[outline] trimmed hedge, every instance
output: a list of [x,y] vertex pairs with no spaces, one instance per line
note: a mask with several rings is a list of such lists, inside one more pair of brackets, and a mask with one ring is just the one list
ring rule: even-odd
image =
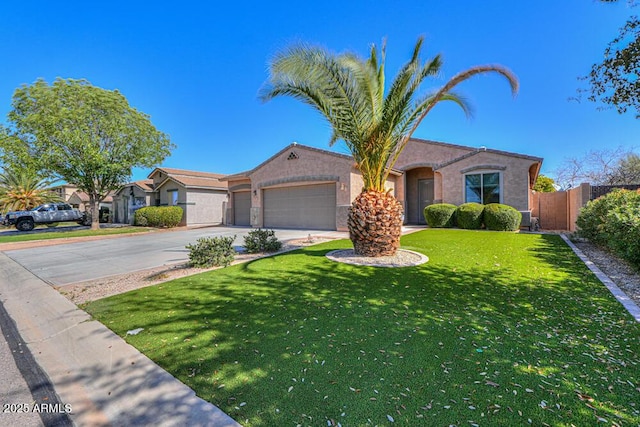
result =
[[148,207],[143,207],[135,211],[134,216],[134,224],[138,226],[163,227],[170,228],[178,226],[182,220],[183,212],[182,208],[178,206],[163,206],[159,207],[147,206]]
[[504,204],[493,203],[485,205],[483,215],[485,227],[489,230],[500,231],[515,231],[519,230],[522,219],[522,215],[519,211],[512,207]]
[[618,189],[590,202],[580,210],[576,223],[579,227],[578,235],[586,238],[596,244],[608,247],[640,269],[640,192]]
[[435,228],[448,228],[456,226],[456,220],[455,215],[457,208],[454,204],[439,203],[441,204],[433,204],[424,208],[424,217],[428,225],[429,226]]
[[455,214],[458,227],[465,229],[482,229],[483,217],[484,205],[477,203],[465,203],[458,207]]

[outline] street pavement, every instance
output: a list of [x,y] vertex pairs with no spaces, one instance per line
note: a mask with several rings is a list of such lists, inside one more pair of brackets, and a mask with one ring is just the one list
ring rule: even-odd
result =
[[[251,229],[247,227],[216,227],[128,235],[114,239],[99,240],[15,250],[5,250],[6,255],[49,284],[56,286],[60,286],[167,265],[188,261],[188,250],[184,247],[201,237],[224,236],[236,236],[234,245],[239,248],[243,243],[243,239]],[[310,235],[317,236],[348,238],[347,233],[332,231],[306,230],[276,229],[276,237],[282,241],[305,238]]]

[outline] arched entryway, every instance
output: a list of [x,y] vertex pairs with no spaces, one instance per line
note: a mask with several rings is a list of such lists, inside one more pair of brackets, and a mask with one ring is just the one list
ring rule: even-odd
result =
[[425,207],[434,203],[435,197],[435,185],[434,183],[435,175],[432,167],[417,167],[406,171],[405,192],[406,209],[405,212],[405,222],[408,224],[426,224],[423,213]]

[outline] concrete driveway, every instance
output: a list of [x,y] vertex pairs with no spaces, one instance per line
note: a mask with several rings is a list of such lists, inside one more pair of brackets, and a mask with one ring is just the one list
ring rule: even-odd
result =
[[[185,262],[188,258],[188,250],[184,247],[201,237],[222,236],[237,236],[233,244],[239,247],[243,244],[243,237],[252,229],[247,227],[227,227],[220,226],[215,227],[129,235],[117,238],[4,251],[6,255],[49,284],[58,286],[167,265]],[[331,231],[276,229],[276,237],[282,241],[305,238],[309,235],[342,238],[348,238],[347,233]]]

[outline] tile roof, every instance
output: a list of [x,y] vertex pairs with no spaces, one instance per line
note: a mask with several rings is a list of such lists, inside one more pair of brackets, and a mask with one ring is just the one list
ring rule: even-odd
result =
[[126,184],[129,185],[135,185],[142,189],[143,191],[148,192],[152,192],[154,191],[153,184],[153,180],[151,179],[142,179],[144,180],[140,180]]
[[208,172],[202,172],[189,170],[170,168],[160,167],[162,168],[157,168],[154,171],[158,170],[163,171],[167,174],[173,176],[186,176],[191,177],[212,178],[216,179],[226,175]]
[[[80,191],[77,191],[73,193],[71,197],[76,196],[81,202],[85,203],[89,203],[90,199],[88,194],[84,192]],[[111,192],[103,199],[102,203],[109,203],[113,201],[113,196],[116,192]]]
[[188,170],[169,168],[157,168],[148,176],[151,177],[159,172],[163,172],[168,176],[163,181],[170,179],[188,188],[224,189],[226,190],[228,186],[227,182],[221,181],[219,180],[226,175],[216,173],[192,171]]

